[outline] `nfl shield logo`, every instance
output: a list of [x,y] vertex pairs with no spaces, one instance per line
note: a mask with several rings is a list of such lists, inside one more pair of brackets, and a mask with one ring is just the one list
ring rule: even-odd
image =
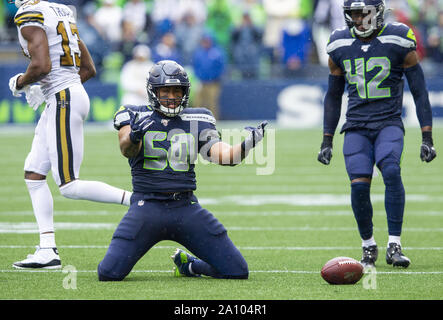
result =
[[371,45],[365,45],[361,46],[362,51],[367,52],[370,46]]
[[167,126],[169,122],[169,120],[167,119],[162,119],[161,122],[164,126]]

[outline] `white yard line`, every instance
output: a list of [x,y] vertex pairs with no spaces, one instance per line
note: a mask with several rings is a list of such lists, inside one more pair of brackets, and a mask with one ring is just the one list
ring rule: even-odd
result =
[[[226,229],[230,231],[241,231],[264,232],[262,231],[277,232],[282,231],[293,232],[310,231],[325,232],[348,231],[352,232],[356,230],[356,227],[314,227],[309,225],[289,227],[272,227],[250,226],[231,226],[227,225]],[[81,222],[74,223],[68,222],[56,222],[54,225],[56,231],[63,230],[115,230],[118,224],[112,223],[103,223]],[[29,234],[38,233],[38,228],[36,222],[0,222],[0,234]],[[409,232],[443,232],[443,228],[406,227],[402,230]],[[386,228],[380,228],[376,229],[386,231]]]
[[[259,217],[266,216],[353,216],[351,209],[347,210],[290,210],[262,211],[259,207],[257,211],[222,211],[214,210],[213,213],[217,216],[255,216]],[[57,210],[54,213],[55,216],[86,216],[90,217],[97,216],[122,216],[128,211],[123,208],[121,211],[110,211],[102,210],[98,211],[78,210],[65,210],[61,211]],[[404,215],[411,216],[443,216],[443,211],[407,211]],[[34,212],[29,210],[27,211],[8,211],[0,212],[0,216],[34,216]],[[385,216],[386,214],[384,211],[378,210],[373,213],[376,215]]]
[[[241,250],[270,250],[307,251],[316,251],[345,250],[361,250],[361,247],[343,246],[332,246],[328,247],[322,246],[317,247],[301,246],[239,246],[238,249]],[[57,247],[60,249],[107,249],[109,245],[62,245]],[[439,251],[443,250],[443,247],[403,247],[404,250],[435,251]],[[0,245],[0,249],[16,249],[35,248],[35,246],[29,245]],[[155,246],[151,249],[173,249],[177,248],[177,246]]]
[[[330,194],[326,193],[310,194],[295,193],[291,194],[270,194],[244,195],[215,197],[200,197],[199,202],[203,205],[221,205],[225,206],[228,204],[238,206],[251,206],[274,205],[303,206],[329,207],[336,206],[350,205],[350,198],[349,194]],[[443,196],[437,196],[426,194],[408,194],[407,199],[408,203],[419,203],[423,202],[430,203],[443,203]],[[0,196],[0,202],[29,202],[29,196],[21,195],[9,195],[5,196]],[[377,203],[384,202],[385,194],[371,194],[371,199],[372,203]],[[61,200],[63,196],[54,196],[54,200]]]
[[[386,271],[382,272],[376,271],[376,274],[401,275],[438,275],[443,274],[443,271],[432,271],[428,272],[412,271]],[[296,274],[320,274],[320,271],[294,270],[249,270],[250,273],[277,273],[285,274],[289,273]],[[26,270],[8,269],[5,270],[0,270],[0,273],[18,273],[22,272],[31,273],[60,273],[64,270]],[[172,270],[132,270],[131,273],[171,273],[172,275]],[[72,271],[70,268],[69,272],[86,273],[97,273],[97,270],[78,270]]]

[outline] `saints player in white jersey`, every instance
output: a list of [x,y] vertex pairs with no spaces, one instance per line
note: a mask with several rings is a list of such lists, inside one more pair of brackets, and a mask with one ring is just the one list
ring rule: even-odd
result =
[[95,76],[95,67],[89,52],[79,36],[74,15],[71,9],[64,5],[37,0],[14,0],[18,10],[14,21],[18,29],[19,40],[25,55],[31,59],[25,72],[16,75],[10,79],[9,85],[13,95],[19,97],[24,92],[28,102],[35,111],[44,101],[46,106],[37,124],[31,150],[26,159],[24,167],[26,184],[29,191],[40,234],[40,243],[35,253],[24,260],[14,263],[13,267],[22,269],[37,268],[56,269],[61,267],[61,262],[56,248],[53,219],[53,199],[45,177],[50,171],[62,195],[68,198],[129,205],[131,193],[100,182],[79,180],[79,171],[83,156],[83,123],[89,113],[90,101],[82,83]]

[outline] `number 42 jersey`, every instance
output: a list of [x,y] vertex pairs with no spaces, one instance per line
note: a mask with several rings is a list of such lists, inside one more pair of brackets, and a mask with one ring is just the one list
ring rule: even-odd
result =
[[346,78],[349,100],[346,115],[346,121],[341,132],[354,128],[380,129],[388,125],[397,125],[403,128],[401,119],[404,81],[403,76],[403,65],[407,54],[416,49],[416,41],[413,31],[405,25],[400,23],[386,24],[370,42],[364,42],[359,39],[347,28],[337,29],[331,35],[327,48],[327,52],[335,64],[341,68]]
[[44,30],[48,39],[49,51],[52,67],[50,73],[40,80],[42,86],[42,90],[46,98],[74,84],[81,83],[79,74],[80,62],[81,61],[79,43],[80,39],[76,24],[76,20],[72,11],[69,7],[61,4],[47,2],[47,1],[34,0],[28,2],[19,8],[15,16],[14,21],[18,29],[19,41],[25,55],[30,58],[27,41],[23,37],[20,29],[30,26],[38,27]]

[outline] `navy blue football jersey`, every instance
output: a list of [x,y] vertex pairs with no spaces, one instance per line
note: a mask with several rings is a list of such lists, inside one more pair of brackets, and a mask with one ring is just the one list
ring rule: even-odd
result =
[[403,76],[403,65],[407,54],[416,49],[416,41],[413,31],[405,25],[400,23],[385,24],[376,37],[368,42],[364,42],[357,38],[353,32],[346,27],[334,31],[331,35],[327,48],[327,52],[335,64],[343,70],[346,78],[349,102],[346,117],[346,121],[341,132],[353,128],[359,128],[380,129],[387,125],[397,125],[403,128],[401,119],[404,81]]
[[196,179],[194,168],[199,153],[208,160],[208,152],[213,144],[221,140],[215,125],[215,119],[209,109],[199,108],[186,108],[180,115],[173,117],[167,117],[148,106],[122,106],[114,116],[114,127],[118,130],[122,127],[130,124],[130,110],[140,117],[148,115],[155,121],[146,133],[143,139],[143,145],[140,152],[136,157],[129,159],[132,177],[133,191],[139,193],[164,192],[176,192],[196,190]]

